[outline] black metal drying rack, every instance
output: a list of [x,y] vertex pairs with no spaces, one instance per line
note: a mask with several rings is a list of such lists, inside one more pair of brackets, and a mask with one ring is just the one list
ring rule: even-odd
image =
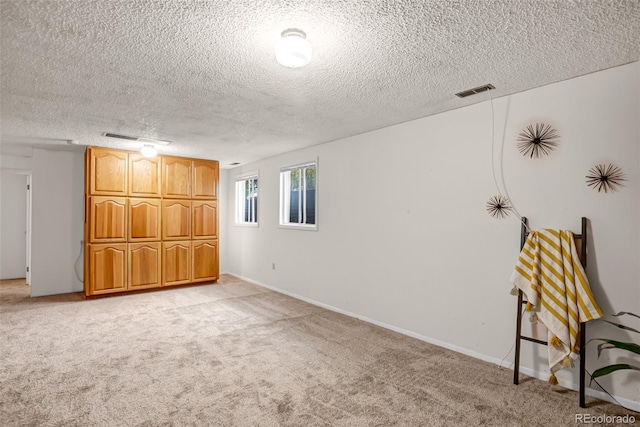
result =
[[[516,332],[515,354],[514,377],[514,384],[519,385],[520,346],[522,340],[544,345],[549,345],[545,341],[522,335],[521,331],[523,310],[522,305],[528,302],[524,300],[522,291],[518,289],[518,306]],[[586,322],[580,322],[579,327],[580,360],[579,375],[579,404],[581,408],[585,408],[585,383],[586,361],[585,347],[586,341]],[[583,267],[586,268],[587,262],[587,218],[582,216],[581,223],[581,234],[574,234],[574,238],[579,258]],[[520,250],[522,250],[528,236],[528,221],[526,217],[522,217]]]

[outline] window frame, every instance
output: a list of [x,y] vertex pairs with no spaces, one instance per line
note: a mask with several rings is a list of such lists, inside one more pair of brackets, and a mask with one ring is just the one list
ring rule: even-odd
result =
[[[234,184],[235,200],[234,225],[242,227],[259,227],[259,223],[260,211],[258,202],[260,197],[260,193],[259,182],[260,182],[259,171],[251,171],[253,172],[243,173],[235,177],[235,186]],[[258,185],[255,200],[255,222],[250,222],[244,221],[245,214],[246,214],[244,202],[244,186],[247,184],[244,184],[240,192],[239,182],[245,183],[253,178]]]
[[[317,231],[318,229],[319,218],[318,211],[319,165],[318,157],[316,159],[279,168],[279,207],[278,228],[311,231]],[[290,199],[286,197],[285,184],[289,184],[286,186],[287,190],[291,184],[285,182],[284,173],[299,169],[302,169],[309,166],[314,166],[315,170],[315,192],[314,196],[315,210],[315,224],[295,223],[291,223],[285,220],[290,214]]]

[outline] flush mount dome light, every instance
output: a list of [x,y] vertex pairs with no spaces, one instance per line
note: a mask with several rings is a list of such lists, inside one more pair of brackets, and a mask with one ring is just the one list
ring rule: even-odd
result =
[[284,66],[291,68],[298,68],[307,64],[311,57],[311,45],[307,39],[306,41],[306,35],[302,30],[296,29],[288,29],[282,32],[280,40],[276,43],[275,50],[275,55],[278,62]]
[[144,157],[151,158],[155,157],[157,155],[157,151],[153,145],[151,144],[144,144],[140,151],[140,152]]

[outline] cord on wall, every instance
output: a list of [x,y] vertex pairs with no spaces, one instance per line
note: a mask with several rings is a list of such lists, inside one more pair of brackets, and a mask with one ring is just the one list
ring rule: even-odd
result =
[[[499,368],[501,369],[503,368],[502,364],[503,364],[505,360],[513,350],[515,346],[515,341],[511,346],[507,353],[505,355],[501,360],[499,364]],[[523,308],[521,313],[523,316],[527,308]],[[511,368],[514,364],[513,362],[507,367]]]
[[74,271],[77,279],[82,283],[83,283],[83,277],[78,272],[78,261],[81,261],[83,257],[84,249],[84,240],[80,240],[80,252],[74,264]]
[[[519,219],[520,223],[530,232],[530,229],[517,209],[507,190],[502,165],[504,146],[504,140],[506,131],[503,131],[502,140],[500,151],[500,174],[502,185],[502,189],[501,189],[496,176],[495,159],[494,161],[495,153],[495,115],[493,98],[490,90],[486,90],[489,94],[491,110],[491,120],[492,124],[491,131],[491,164],[494,183],[499,194],[507,198],[513,211]],[[505,129],[506,127],[506,120],[505,122]]]

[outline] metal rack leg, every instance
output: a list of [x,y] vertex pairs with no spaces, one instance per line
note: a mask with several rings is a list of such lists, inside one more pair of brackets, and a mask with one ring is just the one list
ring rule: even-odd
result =
[[585,399],[585,383],[586,361],[586,323],[579,323],[580,330],[579,334],[580,346],[580,354],[579,391],[579,406],[582,408],[586,408]]
[[521,290],[518,290],[517,322],[516,331],[515,354],[514,373],[514,377],[513,381],[517,386],[519,383],[519,368],[520,356],[521,334],[522,311],[523,294]]

